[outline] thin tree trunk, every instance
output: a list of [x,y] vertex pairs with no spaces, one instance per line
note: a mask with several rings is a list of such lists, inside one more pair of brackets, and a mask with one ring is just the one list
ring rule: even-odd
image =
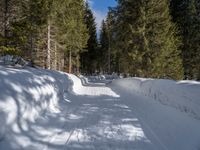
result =
[[71,51],[70,49],[69,56],[69,73],[73,72],[72,71],[72,60]]
[[54,63],[54,67],[55,71],[57,68],[57,45],[55,41],[55,53],[53,54],[55,54],[54,58],[55,57]]
[[59,54],[58,60],[59,62],[59,71],[64,71],[64,70],[65,58],[64,60],[65,56],[66,55],[62,54],[64,53],[59,51],[58,55]]
[[32,62],[33,60],[33,52],[34,54],[33,49],[33,31],[32,20],[31,22],[31,28],[30,41],[30,48],[31,52],[30,52],[31,54],[30,58]]
[[111,43],[110,30],[110,19],[108,19],[108,72],[110,75],[111,71]]
[[50,18],[48,21],[48,29],[47,33],[48,31],[47,36],[47,68],[50,69],[51,69],[51,31]]
[[77,68],[77,72],[75,73],[79,74],[80,72],[80,61],[79,63],[80,55],[78,54],[77,53],[76,60],[77,66],[76,64]]
[[111,74],[111,45],[110,41],[111,43],[110,36],[110,32],[109,30],[108,36],[109,40],[108,51],[108,73]]
[[58,52],[58,70],[61,71],[61,65],[62,61],[61,56],[61,52]]
[[8,35],[8,0],[3,1],[5,2],[4,16],[4,35],[5,41],[4,46],[7,47],[8,45],[8,39],[7,41]]
[[61,56],[62,57],[61,64],[61,71],[66,71],[64,70],[65,62],[65,58],[63,52]]

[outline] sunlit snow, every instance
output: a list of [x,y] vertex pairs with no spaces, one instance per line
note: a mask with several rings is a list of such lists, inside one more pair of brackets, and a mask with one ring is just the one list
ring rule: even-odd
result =
[[3,150],[80,150],[161,150],[198,150],[200,146],[200,104],[199,100],[200,94],[200,86],[199,82],[193,81],[181,81],[177,82],[168,80],[160,80],[135,78],[108,80],[106,76],[98,78],[94,77],[78,77],[74,75],[59,72],[40,69],[28,68],[23,69],[7,68],[0,65],[0,149]]

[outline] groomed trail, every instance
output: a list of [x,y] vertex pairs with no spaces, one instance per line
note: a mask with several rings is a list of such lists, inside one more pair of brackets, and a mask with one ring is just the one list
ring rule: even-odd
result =
[[[49,145],[42,150],[64,149],[65,150],[179,150],[177,149],[186,150],[198,150],[200,145],[200,122],[189,117],[174,109],[165,106],[159,103],[137,94],[128,92],[120,88],[114,87],[110,84],[98,83],[87,83],[84,79],[80,80],[75,75],[70,75],[70,77],[72,84],[71,92],[65,93],[65,101],[62,106],[64,110],[68,110],[63,117],[65,121],[62,127],[62,131],[57,133],[50,138]],[[61,146],[55,147],[52,146],[57,144]]]
[[[200,150],[200,121],[178,110],[163,104],[137,92],[126,90],[126,88],[118,86],[113,82],[108,81],[102,82],[96,81],[92,82],[88,82],[86,78],[79,78],[74,75],[67,74],[53,73],[49,71],[39,71],[35,69],[30,69],[21,71],[17,69],[1,68],[0,74],[1,83],[0,87],[5,89],[0,95],[0,104],[2,112],[0,110],[0,117],[6,112],[8,117],[1,117],[0,146],[0,150]],[[2,129],[3,122],[7,122],[4,127],[8,129]],[[62,86],[64,93],[59,91]],[[45,101],[45,103],[40,104],[41,101]],[[57,90],[58,94],[53,93]],[[62,80],[66,77],[66,81]],[[44,88],[45,83],[46,89]]]

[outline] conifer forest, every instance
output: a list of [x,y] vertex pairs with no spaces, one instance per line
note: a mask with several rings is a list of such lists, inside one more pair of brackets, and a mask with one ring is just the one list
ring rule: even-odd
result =
[[0,0],[0,150],[200,150],[200,0]]

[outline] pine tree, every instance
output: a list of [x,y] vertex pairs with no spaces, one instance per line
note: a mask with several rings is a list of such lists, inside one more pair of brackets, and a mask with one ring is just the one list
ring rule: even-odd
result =
[[[109,43],[108,30],[107,25],[103,19],[102,23],[100,37],[100,50],[101,56],[100,54],[99,59],[103,62],[107,62],[108,52],[109,47]],[[108,64],[106,63],[101,63],[101,69],[100,69],[102,73],[108,72],[107,67]]]
[[89,38],[87,44],[86,52],[81,55],[82,69],[83,70],[87,73],[93,73],[97,70],[99,69],[98,60],[98,44],[97,35],[95,19],[91,10],[88,3],[86,3],[85,10],[85,23],[87,26],[88,31],[89,35]]
[[60,3],[60,7],[58,11],[57,10],[57,15],[61,17],[57,17],[57,19],[59,31],[56,37],[57,40],[60,46],[61,44],[64,49],[65,55],[66,57],[68,54],[68,68],[69,72],[72,72],[72,67],[75,66],[76,71],[78,71],[80,65],[79,60],[79,56],[82,51],[86,46],[88,38],[88,35],[86,26],[84,22],[84,4],[83,0],[73,1],[71,1],[65,0],[65,3]]
[[182,50],[182,54],[184,70],[185,78],[190,79],[200,79],[199,73],[200,71],[200,67],[199,63],[200,59],[200,20],[199,21],[200,13],[200,2],[197,0],[184,1],[178,0],[171,0],[170,6],[171,10],[171,13],[173,17],[173,21],[178,24],[180,31],[180,36],[182,36],[182,43],[183,43],[181,48]]
[[[79,60],[79,56],[81,52],[86,46],[88,38],[88,31],[85,24],[84,19],[84,1],[82,0],[73,1],[69,0],[62,1],[56,0],[55,1],[49,0],[34,0],[36,1],[28,0],[24,1],[16,0],[5,0],[0,2],[0,9],[2,17],[0,20],[0,46],[8,45],[13,47],[22,51],[22,56],[29,60],[33,60],[39,66],[51,69],[56,69],[63,70],[65,65],[65,70],[71,68],[75,68],[78,72],[80,63]],[[5,17],[8,21],[6,28],[5,29]],[[9,32],[9,37],[5,36],[5,31]],[[8,3],[8,12],[5,11],[6,5]],[[71,67],[66,67],[68,65]],[[74,64],[68,63],[70,62]]]
[[182,79],[182,68],[180,56],[178,48],[179,41],[176,36],[177,32],[175,26],[171,21],[168,4],[167,0],[142,0],[136,1],[126,0],[119,0],[118,13],[118,28],[116,40],[122,41],[118,44],[123,53],[129,67],[126,68],[130,73],[145,77],[161,77],[177,79]]
[[114,72],[118,72],[118,63],[117,54],[114,47],[114,43],[115,43],[113,39],[114,39],[114,29],[115,19],[114,10],[111,9],[113,8],[109,8],[109,11],[107,15],[106,20],[102,22],[100,37],[100,51],[101,57],[99,57],[102,61],[100,62],[106,62],[100,66],[102,66],[102,71],[110,74],[110,73]]
[[[123,72],[127,74],[129,73],[136,74],[136,67],[138,71],[139,69],[139,67],[137,67],[135,62],[137,62],[136,60],[132,60],[128,55],[130,51],[133,51],[133,44],[129,43],[130,40],[132,40],[132,33],[130,32],[130,28],[131,24],[134,24],[134,18],[137,13],[136,11],[138,10],[135,6],[136,2],[126,1],[122,0],[118,0],[118,5],[115,9],[115,19],[114,28],[114,36],[112,37],[113,43],[116,43],[113,46],[115,50],[115,53],[119,55],[120,56],[118,64],[119,72]],[[135,68],[133,67],[136,66]]]
[[4,49],[8,50],[11,49],[15,50],[15,47],[13,41],[14,36],[13,33],[13,24],[18,20],[19,16],[19,5],[20,1],[16,0],[4,0],[0,1],[0,42],[1,50]]
[[112,12],[110,11],[109,10],[106,21],[107,27],[107,33],[108,37],[107,35],[108,39],[108,54],[107,58],[108,66],[108,73],[111,74],[111,41],[112,35],[111,31],[112,25]]
[[40,44],[41,42],[42,44],[44,39],[41,39],[40,34],[44,31],[44,27],[47,23],[47,16],[49,12],[48,7],[47,9],[48,4],[48,0],[40,0],[32,1],[28,0],[30,1],[20,1],[19,5],[17,6],[19,11],[19,13],[17,17],[18,18],[13,21],[12,22],[12,32],[13,38],[12,40],[14,44],[18,49],[22,50],[23,54],[24,57],[33,61],[37,60],[36,59],[36,55],[37,49],[41,49]]
[[1,3],[1,8],[2,6],[1,10],[2,16],[2,21],[1,21],[3,28],[4,45],[6,48],[8,45],[8,35],[10,24],[11,13],[13,8],[13,5],[11,5],[11,1],[9,0],[3,0]]

